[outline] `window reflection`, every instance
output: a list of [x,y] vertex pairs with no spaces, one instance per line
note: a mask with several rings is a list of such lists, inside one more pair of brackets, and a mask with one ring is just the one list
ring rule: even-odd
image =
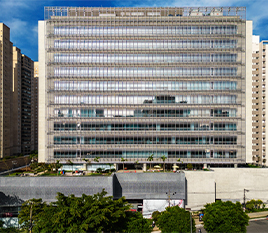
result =
[[54,35],[68,35],[91,36],[130,36],[161,35],[170,34],[177,35],[175,34],[182,35],[219,34],[231,35],[237,33],[237,26],[233,25],[205,26],[193,26],[189,25],[187,26],[171,26],[167,27],[161,26],[153,27],[155,26],[136,26],[134,27],[130,26],[110,27],[104,26],[106,27],[93,26],[95,27],[87,26],[75,26],[77,27],[70,26],[66,26],[54,27]]
[[102,105],[146,105],[169,104],[236,104],[237,95],[217,95],[213,96],[207,95],[186,95],[168,96],[162,95],[164,96],[115,96],[117,95],[111,96],[85,96],[70,95],[72,96],[66,95],[61,96],[57,94],[54,98],[54,104],[79,104]]
[[237,109],[228,109],[224,108],[218,109],[197,109],[193,108],[173,109],[138,109],[140,108],[134,109],[127,109],[129,108],[123,109],[88,109],[90,108],[72,109],[71,108],[65,109],[64,108],[60,109],[56,108],[54,111],[54,116],[60,118],[64,117],[65,118],[78,118],[76,117],[86,118],[95,117],[93,118],[104,117],[110,118],[125,117],[137,117],[135,118],[144,117],[202,117],[236,117]]
[[137,136],[133,137],[120,137],[116,136],[112,137],[84,137],[68,136],[70,137],[64,136],[54,136],[54,144],[114,144],[153,144],[195,144],[200,145],[204,144],[227,145],[237,145],[237,136],[210,136],[212,137],[205,136],[201,136],[167,137],[141,137]]
[[184,122],[186,123],[170,124],[154,124],[150,123],[144,124],[138,123],[134,124],[128,123],[106,123],[108,124],[101,123],[83,122],[78,125],[75,123],[58,123],[54,122],[54,131],[74,131],[78,130],[85,131],[137,131],[142,130],[165,131],[206,131],[210,130],[221,131],[237,131],[237,123],[218,123],[200,122],[202,123],[196,122],[190,123]]
[[232,49],[237,48],[237,44],[238,44],[237,40],[233,39],[220,39],[208,40],[210,39],[194,40],[162,40],[160,39],[156,41],[138,40],[104,40],[106,41],[98,40],[67,40],[61,39],[63,40],[54,40],[54,49],[66,49],[70,50],[77,49],[81,49],[90,50],[88,49],[97,50],[142,50],[147,49],[145,50],[166,49],[205,49]]
[[87,67],[54,67],[54,77],[77,77],[75,76],[83,77],[108,77],[112,78],[117,77],[172,77],[189,76],[193,77],[194,76],[237,76],[237,67],[231,67],[209,68],[205,67],[189,68],[138,68],[140,69],[130,67],[122,68],[114,67],[116,68],[107,68],[101,67],[97,68]]
[[[130,151],[114,150],[110,151],[108,150],[104,152],[103,151],[85,150],[80,151],[83,158],[95,158],[96,156],[102,158],[117,158],[119,159],[123,157],[126,158],[133,158],[137,159],[142,158],[148,158],[153,153],[155,158],[160,158],[164,155],[170,158],[237,158],[237,151],[233,149],[234,150],[193,150],[195,149],[189,150],[182,150],[176,149],[178,150],[158,151]],[[73,150],[54,150],[54,158],[75,158],[78,152]]]
[[182,53],[178,54],[171,54],[173,55],[168,54],[164,55],[165,54],[134,54],[136,55],[130,54],[96,54],[92,53],[88,54],[81,53],[77,54],[58,54],[58,53],[54,55],[54,61],[60,63],[144,63],[172,63],[179,62],[183,63],[188,62],[236,62],[237,54],[224,53],[218,54],[190,54],[192,53],[186,54]]
[[162,81],[149,81],[145,82],[143,81],[137,82],[133,81],[131,82],[101,81],[98,82],[94,81],[54,81],[54,90],[75,91],[135,91],[152,91],[159,90],[157,91],[168,90],[172,91],[183,90],[236,90],[237,86],[237,82],[233,81],[217,81],[213,82],[197,81],[182,81],[178,82]]

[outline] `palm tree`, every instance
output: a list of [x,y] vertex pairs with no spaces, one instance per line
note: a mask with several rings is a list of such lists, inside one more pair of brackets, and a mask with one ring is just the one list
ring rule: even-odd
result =
[[136,162],[135,160],[135,165],[134,165],[137,170],[137,168],[139,163],[138,159]]
[[58,169],[63,166],[62,165],[62,163],[61,165],[59,160],[57,160],[55,164],[53,165],[55,165],[55,169],[58,176]]
[[[88,159],[83,158],[83,159],[86,163],[88,165],[91,165],[91,161]],[[87,170],[87,165],[86,167]]]
[[164,164],[164,173],[165,171],[165,161],[167,158],[164,154],[161,158]]
[[67,164],[72,166],[72,172],[73,170],[73,163],[70,159],[69,161],[68,159]]
[[111,174],[111,168],[113,164],[111,163],[106,164],[110,167],[109,173],[110,172]]
[[[181,162],[181,164],[184,162],[179,160],[181,159],[180,158],[176,161]],[[182,170],[182,165],[180,165],[180,170]]]
[[[147,159],[147,161],[152,162],[153,160],[153,158],[154,154],[151,154]],[[151,162],[150,164],[150,171],[151,169]]]
[[121,160],[121,161],[123,164],[123,171],[124,169],[124,162],[128,160],[122,157]]
[[100,157],[95,157],[94,160],[94,162],[97,162],[98,164]]

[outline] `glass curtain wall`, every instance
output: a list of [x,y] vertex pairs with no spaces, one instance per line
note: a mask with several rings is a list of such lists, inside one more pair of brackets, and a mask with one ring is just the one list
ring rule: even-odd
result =
[[101,162],[120,162],[122,158],[132,161],[145,161],[152,153],[155,159],[165,155],[168,162],[175,162],[179,159],[187,163],[240,163],[245,162],[245,8],[227,7],[217,9],[212,8],[74,8],[45,7],[46,31],[46,66],[47,92],[46,100],[48,104],[47,119],[47,161],[52,162],[59,159],[80,162],[85,158],[92,159],[99,156]]

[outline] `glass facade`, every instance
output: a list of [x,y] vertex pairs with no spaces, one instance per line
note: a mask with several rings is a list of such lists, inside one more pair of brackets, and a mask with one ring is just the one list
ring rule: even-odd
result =
[[47,162],[52,162],[58,159],[65,161],[72,159],[79,164],[84,158],[92,159],[99,156],[101,162],[110,162],[119,163],[122,158],[132,161],[145,161],[152,153],[155,159],[165,155],[168,162],[175,162],[179,159],[187,163],[243,163],[245,159],[245,16],[245,8],[134,8],[101,8],[45,7],[46,79],[46,101],[47,105],[46,122],[47,133],[46,158]]

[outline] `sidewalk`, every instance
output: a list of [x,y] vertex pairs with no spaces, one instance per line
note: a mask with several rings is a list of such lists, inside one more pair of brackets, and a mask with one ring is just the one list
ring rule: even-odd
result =
[[195,218],[194,221],[195,219],[195,224],[196,228],[202,227],[203,225],[203,221],[199,221],[199,218]]
[[266,217],[268,215],[268,211],[262,211],[262,212],[248,213],[249,218],[253,218]]

